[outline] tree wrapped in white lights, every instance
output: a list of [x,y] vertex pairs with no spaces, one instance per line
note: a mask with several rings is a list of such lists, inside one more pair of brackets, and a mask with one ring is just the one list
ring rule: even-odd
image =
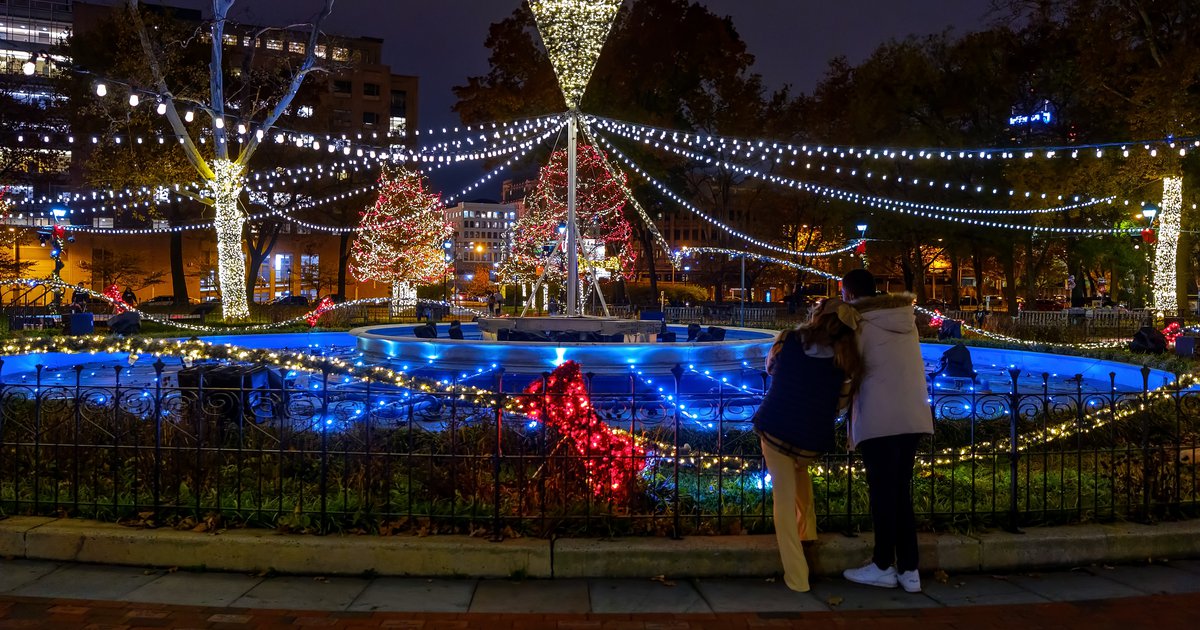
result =
[[1163,315],[1174,316],[1178,314],[1177,281],[1178,247],[1182,217],[1182,185],[1183,181],[1181,177],[1165,177],[1163,181],[1163,199],[1158,215],[1158,231],[1154,255],[1153,278],[1153,298],[1154,310]]
[[380,178],[378,200],[363,213],[357,237],[353,244],[350,265],[351,272],[357,280],[389,283],[392,287],[392,308],[394,313],[416,303],[415,285],[433,283],[442,279],[448,268],[442,245],[453,232],[452,225],[446,221],[440,195],[426,192],[423,180],[419,173],[402,169],[393,171],[385,169]]
[[[214,227],[217,239],[218,275],[224,318],[228,321],[245,319],[250,314],[245,286],[246,262],[242,247],[243,229],[248,215],[237,205],[245,184],[244,176],[248,163],[262,142],[291,104],[307,75],[316,68],[316,54],[321,23],[331,13],[334,0],[324,0],[322,9],[310,26],[302,59],[296,67],[286,88],[259,122],[247,119],[250,112],[240,111],[239,134],[232,139],[226,127],[226,93],[223,76],[223,49],[227,44],[225,29],[229,13],[236,0],[212,0],[213,17],[208,33],[211,44],[208,99],[198,107],[209,117],[211,125],[194,133],[207,143],[205,136],[211,137],[212,153],[209,158],[201,150],[179,111],[177,97],[169,87],[156,50],[141,15],[139,0],[128,0],[127,8],[149,66],[159,113],[165,115],[174,133],[178,137],[188,159],[207,184],[199,200],[215,210]],[[241,146],[234,152],[230,145],[237,141]],[[186,119],[191,122],[194,114],[187,112]],[[96,92],[103,96],[101,84]]]

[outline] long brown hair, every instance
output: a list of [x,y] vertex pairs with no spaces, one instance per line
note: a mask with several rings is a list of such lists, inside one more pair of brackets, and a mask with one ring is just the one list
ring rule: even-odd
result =
[[841,320],[834,305],[829,304],[815,310],[808,321],[793,329],[782,331],[777,337],[768,353],[767,364],[770,372],[776,355],[788,341],[794,340],[805,346],[822,345],[832,348],[835,365],[843,370],[850,384],[849,394],[853,395],[857,390],[863,376],[863,361],[858,349],[855,330]]

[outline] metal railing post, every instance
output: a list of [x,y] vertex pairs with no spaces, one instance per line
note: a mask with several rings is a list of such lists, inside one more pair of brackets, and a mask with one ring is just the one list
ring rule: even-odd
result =
[[1010,460],[1009,507],[1009,524],[1006,530],[1012,533],[1023,533],[1020,529],[1018,499],[1019,446],[1018,442],[1019,424],[1019,409],[1020,399],[1018,382],[1021,370],[1015,367],[1008,370],[1012,382],[1010,402],[1010,438],[1009,455]]
[[503,540],[503,530],[501,516],[501,464],[502,452],[504,397],[503,388],[503,378],[505,369],[501,367],[495,370],[496,395],[495,404],[495,443],[493,454],[493,522],[492,542],[499,542]]
[[672,498],[673,514],[672,539],[678,539],[682,538],[681,515],[680,507],[681,503],[679,484],[680,460],[681,456],[680,447],[680,409],[678,404],[682,378],[684,370],[680,364],[676,364],[670,372],[674,378],[674,398],[676,403],[673,408],[673,470],[672,474],[673,482]]

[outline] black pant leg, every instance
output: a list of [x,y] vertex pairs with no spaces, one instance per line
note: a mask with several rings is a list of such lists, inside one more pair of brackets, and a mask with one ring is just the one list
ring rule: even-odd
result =
[[889,478],[893,476],[890,437],[867,439],[856,446],[862,456],[867,475],[869,499],[874,533],[874,548],[872,560],[881,570],[893,565],[896,555],[896,500],[893,481]]
[[896,525],[895,540],[897,561],[896,565],[899,572],[918,569],[919,556],[916,525],[912,494],[912,485],[916,452],[921,434],[906,434],[893,437],[891,454],[893,458],[892,479],[895,485],[893,491],[896,497]]

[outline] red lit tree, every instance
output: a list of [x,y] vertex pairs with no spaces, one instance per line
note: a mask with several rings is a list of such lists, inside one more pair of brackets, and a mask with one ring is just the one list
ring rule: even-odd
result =
[[552,372],[545,380],[537,379],[524,390],[529,395],[521,405],[530,418],[542,422],[559,433],[570,448],[583,458],[589,486],[597,497],[615,500],[627,496],[634,478],[645,463],[645,449],[629,434],[615,430],[600,419],[591,404],[590,397],[579,364],[573,361],[566,361]]
[[[579,145],[577,152],[577,202],[576,207],[579,236],[578,246],[581,276],[586,272],[588,259],[594,266],[616,274],[632,274],[637,251],[632,239],[632,227],[623,216],[625,179],[615,180],[605,168],[600,151],[591,145]],[[561,240],[564,244],[557,249],[560,254],[565,247],[565,237],[558,230],[567,221],[567,151],[561,150],[553,153],[548,164],[542,168],[535,188],[525,201],[528,211],[513,227],[513,249],[501,266],[501,273],[506,281],[520,282],[535,279],[545,270],[547,280],[561,282],[565,277],[564,257],[557,255],[548,260],[544,248]]]
[[351,272],[357,280],[385,282],[392,285],[392,305],[395,310],[416,303],[415,285],[438,282],[448,270],[442,244],[452,233],[452,226],[446,221],[439,195],[426,192],[422,176],[418,173],[402,169],[384,169],[379,181],[379,196],[374,206],[364,211],[360,223],[360,230],[353,244],[350,265]]

